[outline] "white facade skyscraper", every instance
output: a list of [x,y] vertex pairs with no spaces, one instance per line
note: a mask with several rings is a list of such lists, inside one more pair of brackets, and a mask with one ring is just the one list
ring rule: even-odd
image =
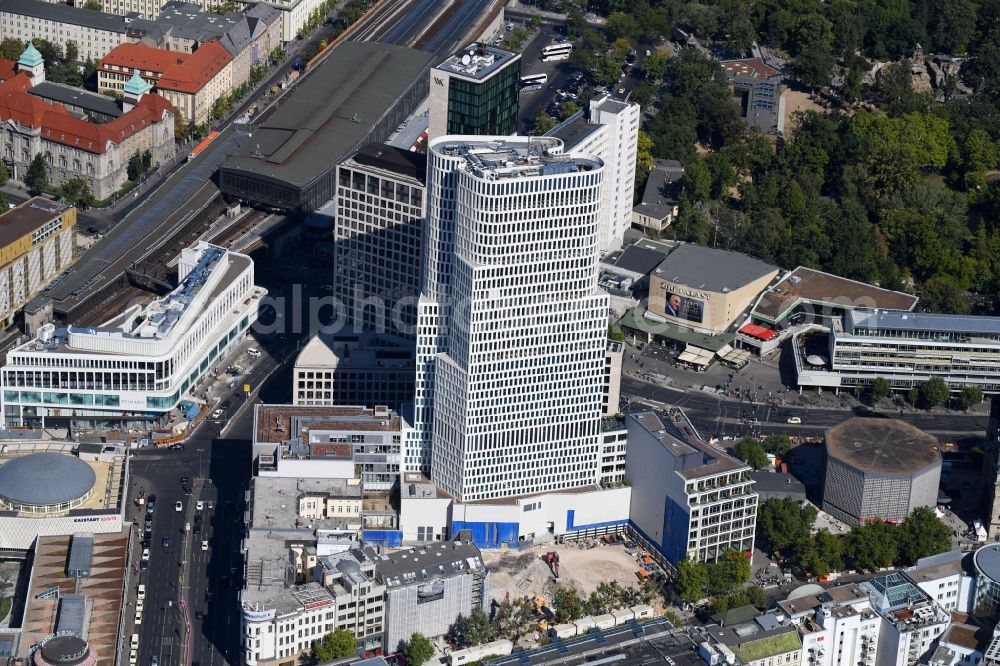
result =
[[460,501],[502,498],[595,484],[598,478],[603,377],[609,297],[597,287],[598,232],[604,162],[584,154],[562,154],[563,142],[553,138],[449,136],[430,141],[428,163],[428,209],[422,291],[418,312],[415,436],[407,451],[407,467],[429,469],[433,481]]
[[625,231],[631,226],[638,135],[640,122],[640,107],[636,103],[604,97],[590,101],[589,118],[586,111],[581,110],[549,131],[546,136],[558,138],[564,142],[564,151],[596,156],[605,163],[601,211],[598,230],[598,247],[601,255],[622,248]]

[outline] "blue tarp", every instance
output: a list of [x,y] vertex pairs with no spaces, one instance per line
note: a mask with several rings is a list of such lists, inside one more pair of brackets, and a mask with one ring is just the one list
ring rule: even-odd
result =
[[194,405],[188,410],[185,416],[188,421],[193,421],[198,415],[201,411],[201,407],[198,405]]

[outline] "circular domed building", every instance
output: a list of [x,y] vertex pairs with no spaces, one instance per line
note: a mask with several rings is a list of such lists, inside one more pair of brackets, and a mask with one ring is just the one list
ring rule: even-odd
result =
[[33,659],[35,666],[95,666],[97,659],[96,653],[91,649],[86,641],[74,635],[58,635],[46,641],[42,647],[34,652]]
[[72,455],[49,452],[43,452],[12,459],[0,467],[0,509],[44,516],[64,513],[83,505],[92,495],[96,479],[95,471],[87,463]]
[[852,526],[870,520],[901,522],[916,508],[921,506],[934,507],[937,501],[941,469],[941,455],[934,437],[901,420],[880,418],[852,418],[828,430],[826,436],[826,471],[823,495],[823,510],[840,520]]

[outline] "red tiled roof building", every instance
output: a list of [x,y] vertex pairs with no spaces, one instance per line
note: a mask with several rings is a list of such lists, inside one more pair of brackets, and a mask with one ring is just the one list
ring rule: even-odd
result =
[[15,65],[9,61],[0,61],[0,121],[9,131],[0,134],[0,157],[15,179],[22,179],[36,154],[44,155],[48,166],[48,179],[56,186],[76,177],[85,179],[96,199],[107,198],[123,185],[127,177],[127,163],[133,155],[150,151],[154,164],[168,162],[174,155],[174,107],[165,97],[148,93],[148,87],[135,88],[134,95],[127,96],[120,115],[105,123],[91,122],[85,114],[72,112],[59,102],[31,92],[34,87],[44,82],[44,65],[36,49],[29,47]]

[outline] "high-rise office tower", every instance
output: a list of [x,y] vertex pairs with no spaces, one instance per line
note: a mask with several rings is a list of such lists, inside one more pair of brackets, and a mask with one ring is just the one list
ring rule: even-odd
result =
[[597,286],[597,238],[604,164],[600,159],[582,154],[562,154],[562,141],[553,138],[446,136],[430,141],[428,161],[428,207],[422,289],[418,315],[415,438],[407,452],[407,467],[429,468],[432,480],[459,501],[501,498],[595,484],[598,472],[608,298]]
[[356,330],[386,331],[403,335],[412,340],[416,316],[416,304],[420,289],[420,272],[422,227],[425,214],[424,190],[426,162],[425,156],[379,143],[368,145],[338,166],[335,224],[335,269],[334,292]]
[[520,54],[474,42],[431,70],[428,136],[433,139],[447,134],[458,135],[513,135],[517,130],[517,120],[520,85]]
[[605,161],[605,171],[598,239],[598,247],[602,255],[621,248],[625,232],[631,226],[638,135],[640,120],[640,106],[634,103],[606,96],[590,101],[589,112],[581,110],[545,134],[563,140],[566,151],[594,155]]

